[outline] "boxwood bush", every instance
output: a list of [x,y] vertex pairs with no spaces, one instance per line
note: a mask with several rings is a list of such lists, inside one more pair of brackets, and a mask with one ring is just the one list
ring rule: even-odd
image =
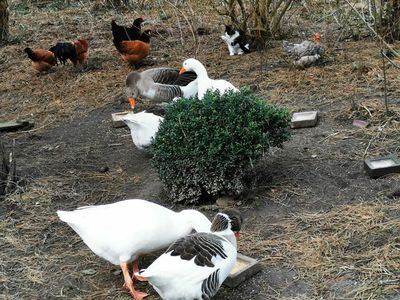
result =
[[255,96],[248,89],[244,89],[239,92],[232,92],[221,95],[217,92],[208,92],[201,101],[196,98],[184,99],[179,100],[167,108],[164,121],[160,125],[159,130],[153,143],[153,154],[152,163],[165,187],[170,197],[174,202],[195,203],[200,201],[206,196],[211,197],[223,194],[239,195],[244,189],[243,179],[246,172],[257,160],[261,158],[269,147],[282,146],[283,142],[289,139],[289,114],[287,109],[270,105]]

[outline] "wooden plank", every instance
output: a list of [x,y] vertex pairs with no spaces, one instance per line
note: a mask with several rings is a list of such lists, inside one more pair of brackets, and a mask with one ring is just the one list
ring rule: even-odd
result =
[[9,131],[26,130],[31,128],[34,126],[34,122],[30,121],[22,120],[16,120],[12,121],[6,121],[0,122],[0,131],[11,132]]

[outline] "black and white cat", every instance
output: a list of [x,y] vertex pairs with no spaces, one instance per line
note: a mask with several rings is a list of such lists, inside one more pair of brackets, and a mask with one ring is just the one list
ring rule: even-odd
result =
[[242,30],[237,30],[228,25],[225,25],[225,32],[223,36],[221,36],[221,37],[227,45],[228,47],[229,52],[231,56],[236,55],[240,55],[244,53],[248,53],[250,52],[249,48],[249,44],[246,36]]

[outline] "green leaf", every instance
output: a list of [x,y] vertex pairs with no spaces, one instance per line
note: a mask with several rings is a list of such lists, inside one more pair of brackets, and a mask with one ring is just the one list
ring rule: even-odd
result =
[[198,202],[202,196],[215,196],[225,193],[240,194],[244,188],[243,177],[249,167],[249,161],[256,163],[264,154],[269,147],[274,146],[282,147],[283,142],[289,140],[289,114],[287,109],[269,105],[262,99],[256,97],[247,89],[243,89],[239,92],[231,92],[221,95],[217,92],[207,92],[202,101],[196,98],[186,99],[180,99],[168,107],[164,120],[161,124],[153,145],[153,153],[152,164],[165,187],[171,199],[176,202],[193,203]]

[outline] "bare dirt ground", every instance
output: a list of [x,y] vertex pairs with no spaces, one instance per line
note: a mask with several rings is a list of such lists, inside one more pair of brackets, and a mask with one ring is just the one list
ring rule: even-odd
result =
[[[261,260],[263,267],[262,271],[235,289],[222,287],[215,299],[400,299],[400,175],[389,175],[379,179],[369,179],[363,168],[363,159],[390,154],[400,155],[400,113],[399,70],[388,64],[387,77],[390,114],[384,114],[382,62],[375,43],[367,36],[355,42],[347,32],[343,33],[326,18],[318,18],[318,14],[325,9],[321,3],[314,15],[295,7],[287,25],[288,39],[300,41],[315,30],[321,31],[324,43],[328,49],[324,64],[304,70],[294,70],[282,53],[280,40],[271,40],[266,50],[231,58],[219,35],[223,32],[222,20],[210,6],[192,3],[177,9],[163,0],[157,5],[149,1],[145,7],[120,11],[104,8],[101,3],[78,2],[64,8],[55,4],[40,9],[33,5],[26,8],[20,3],[11,4],[10,26],[12,43],[0,49],[0,94],[1,120],[30,119],[35,120],[35,127],[30,131],[2,134],[1,139],[9,149],[14,145],[19,175],[22,179],[17,190],[0,202],[0,299],[130,299],[129,293],[122,288],[123,278],[116,267],[95,256],[69,227],[57,220],[56,209],[72,209],[79,206],[108,203],[128,198],[145,198],[179,210],[183,208],[169,202],[163,193],[162,186],[149,163],[150,155],[133,147],[128,129],[116,129],[111,126],[111,113],[129,109],[123,91],[125,75],[132,69],[121,60],[112,44],[110,21],[115,16],[120,23],[130,23],[136,16],[143,15],[151,22],[146,25],[157,33],[151,40],[152,52],[142,69],[157,66],[179,67],[184,59],[195,56],[207,66],[211,77],[228,79],[238,87],[249,86],[266,101],[286,107],[291,111],[318,110],[320,114],[319,124],[313,128],[292,130],[293,138],[280,149],[273,149],[254,169],[254,191],[236,204],[245,217],[242,239],[239,244],[239,252]],[[26,46],[48,48],[57,40],[88,36],[93,33],[88,68],[80,72],[70,65],[57,67],[47,74],[37,75],[22,51]],[[219,209],[215,204],[195,207],[211,218]],[[194,37],[186,20],[191,20],[192,28],[205,27],[209,34]],[[370,121],[370,127],[360,129],[351,125],[354,118]],[[144,283],[139,286],[150,293],[149,299],[159,299],[155,291]],[[154,256],[149,256],[140,263],[144,266],[150,263]]]

